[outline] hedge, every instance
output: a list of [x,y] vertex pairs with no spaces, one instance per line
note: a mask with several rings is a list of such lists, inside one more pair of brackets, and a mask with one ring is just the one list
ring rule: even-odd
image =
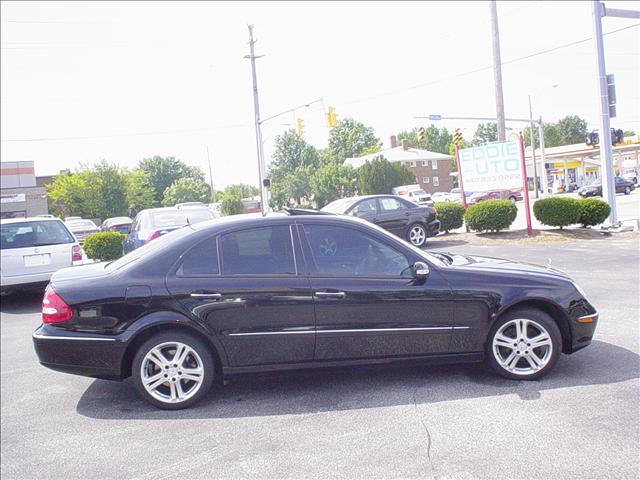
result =
[[606,220],[610,213],[611,208],[606,202],[600,199],[590,198],[585,199],[581,199],[578,201],[579,207],[579,218],[578,223],[581,223],[583,227],[592,226],[600,224]]
[[578,223],[580,219],[580,209],[579,200],[574,198],[562,197],[552,197],[541,199],[535,202],[533,207],[534,217],[544,225],[561,227],[561,229],[565,226]]
[[486,200],[470,206],[468,208],[464,214],[464,220],[470,229],[477,231],[497,231],[509,228],[517,216],[517,208],[515,204],[509,200]]
[[114,260],[122,256],[122,245],[126,235],[119,232],[105,231],[107,232],[99,232],[86,237],[83,244],[83,249],[89,258],[99,261],[107,261]]
[[436,202],[434,205],[438,214],[438,218],[441,223],[441,229],[448,233],[450,231],[462,227],[465,210],[461,204],[454,202]]

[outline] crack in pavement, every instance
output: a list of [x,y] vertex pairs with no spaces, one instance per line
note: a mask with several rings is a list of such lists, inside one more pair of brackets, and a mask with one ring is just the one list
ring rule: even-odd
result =
[[415,410],[416,415],[419,419],[425,431],[427,438],[427,457],[433,479],[436,480],[438,479],[433,462],[431,454],[432,439],[431,438],[430,432],[423,418],[418,409],[416,397],[417,389],[413,391],[413,402]]

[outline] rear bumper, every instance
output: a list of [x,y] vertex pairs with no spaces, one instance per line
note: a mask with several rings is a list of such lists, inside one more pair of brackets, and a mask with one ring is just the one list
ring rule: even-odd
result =
[[43,324],[33,332],[32,337],[35,351],[41,364],[46,367],[57,371],[97,378],[113,380],[122,380],[122,361],[127,344],[117,336],[109,336],[68,331],[48,325]]
[[427,224],[427,233],[429,237],[432,237],[437,235],[440,231],[441,222],[437,219],[432,221]]
[[29,288],[47,284],[50,281],[51,277],[55,271],[28,275],[4,276],[0,276],[0,283],[3,290],[7,287],[13,287]]

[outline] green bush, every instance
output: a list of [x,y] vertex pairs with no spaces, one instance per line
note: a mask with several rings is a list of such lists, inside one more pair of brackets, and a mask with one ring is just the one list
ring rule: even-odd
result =
[[552,226],[556,226],[561,228],[573,224],[578,223],[580,219],[580,211],[579,202],[577,199],[566,197],[551,197],[549,198],[541,199],[535,202],[533,208],[534,215],[538,221],[545,225]]
[[244,213],[245,209],[240,197],[232,195],[225,195],[221,203],[221,211],[224,216],[240,214]]
[[509,228],[517,216],[517,208],[510,200],[487,200],[473,205],[469,206],[464,215],[464,220],[471,229],[477,231],[497,231]]
[[441,223],[441,229],[448,233],[450,231],[462,227],[465,210],[461,204],[454,202],[436,202],[434,205],[438,213],[438,218]]
[[578,223],[581,223],[584,227],[597,225],[602,223],[606,220],[610,213],[610,206],[604,201],[600,199],[590,198],[578,200],[579,208],[579,218]]
[[83,248],[89,258],[99,261],[107,261],[114,260],[122,256],[122,245],[126,235],[119,232],[106,231],[92,234],[86,237],[84,241]]

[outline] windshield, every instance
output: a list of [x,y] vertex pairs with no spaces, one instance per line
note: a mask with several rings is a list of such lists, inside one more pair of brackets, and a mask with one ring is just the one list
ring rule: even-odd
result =
[[183,210],[179,210],[159,211],[151,214],[151,219],[153,227],[156,228],[182,226],[188,224],[195,224],[204,221],[214,219],[212,212],[207,209],[185,209]]
[[427,195],[425,191],[421,189],[417,189],[419,190],[413,190],[409,192],[409,195],[412,196],[418,196]]
[[600,186],[602,184],[601,179],[597,179],[588,185],[591,186]]
[[90,220],[75,220],[73,221],[67,222],[68,226],[71,228],[85,227],[90,228],[97,228],[95,224]]
[[4,224],[0,226],[0,249],[8,249],[23,248],[50,245],[72,243],[75,241],[73,237],[64,225],[59,221],[31,221],[29,222],[24,222]]
[[357,199],[351,198],[346,198],[344,199],[340,199],[330,203],[322,208],[321,211],[337,214],[344,213],[357,201]]

